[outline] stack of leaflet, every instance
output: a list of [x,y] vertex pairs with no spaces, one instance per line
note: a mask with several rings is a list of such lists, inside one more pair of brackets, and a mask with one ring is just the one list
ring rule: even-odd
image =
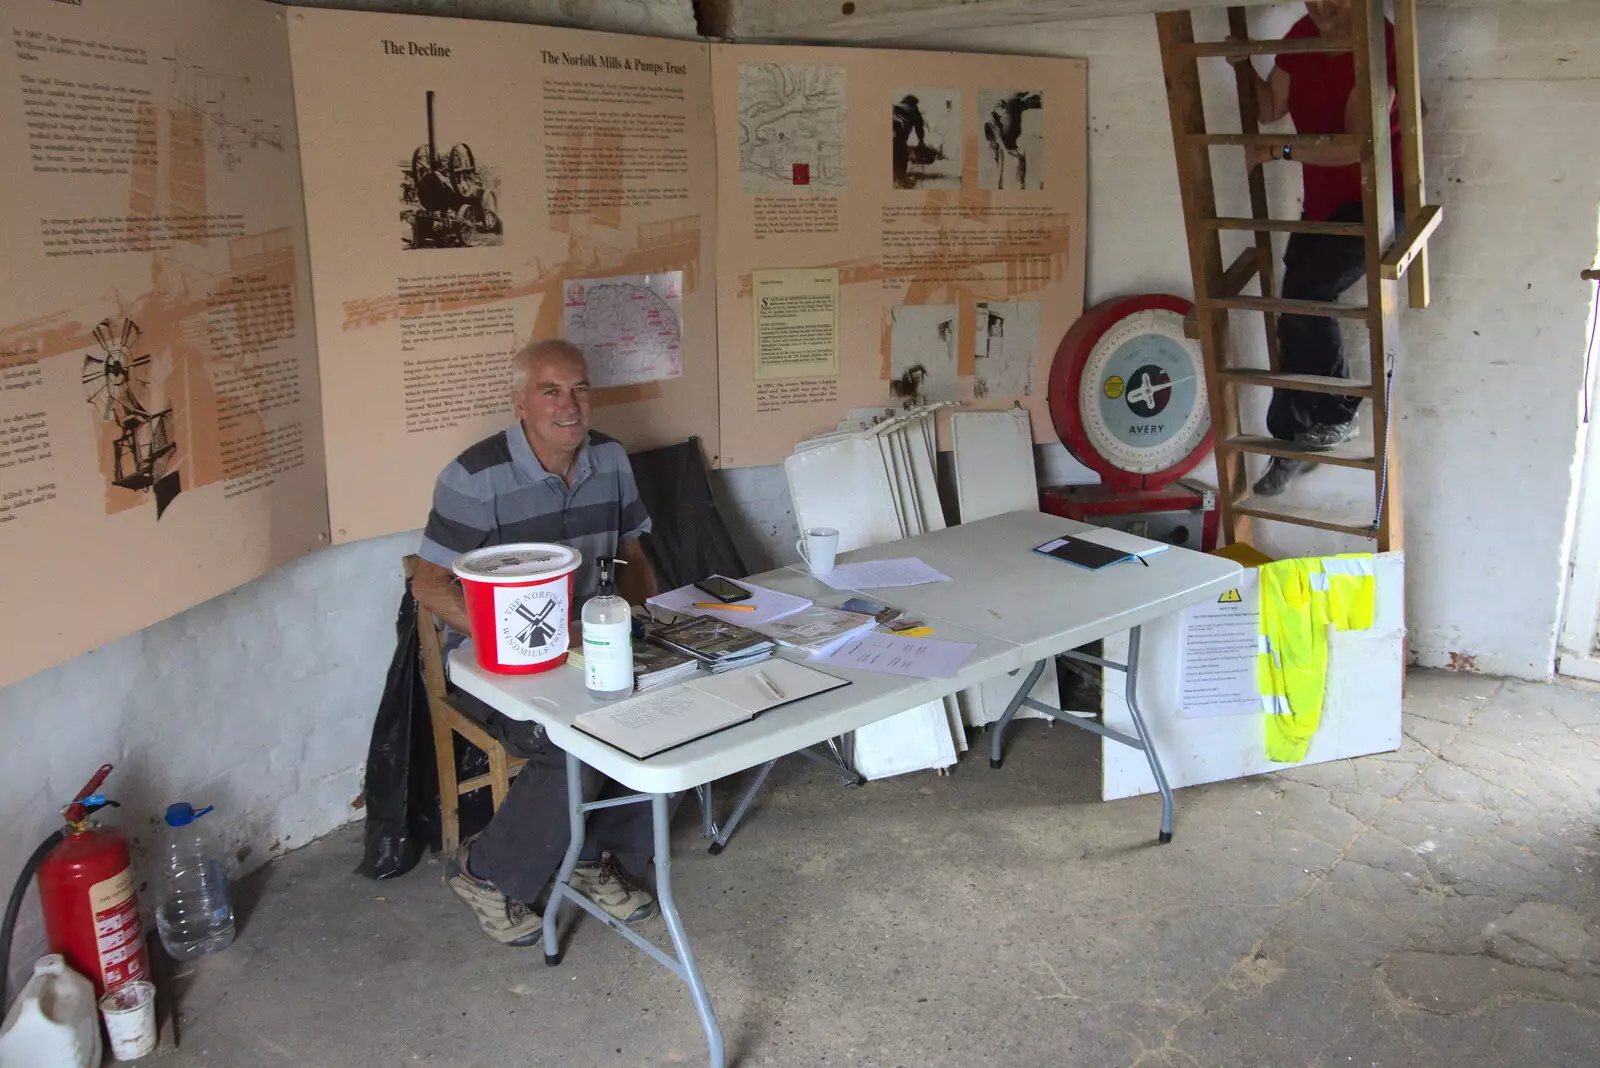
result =
[[635,689],[642,693],[676,683],[700,674],[700,661],[676,650],[646,642],[639,642],[634,645]]
[[692,657],[715,674],[754,664],[769,658],[776,644],[761,633],[709,616],[700,616],[653,631],[649,640]]
[[[697,675],[700,670],[700,661],[679,651],[636,640],[632,649],[635,686],[637,692],[644,693]],[[586,666],[580,645],[568,651],[567,663],[581,670]]]
[[812,606],[756,626],[755,630],[781,644],[801,651],[812,657],[826,656],[852,638],[873,628],[878,621],[871,615],[863,614],[818,606]]

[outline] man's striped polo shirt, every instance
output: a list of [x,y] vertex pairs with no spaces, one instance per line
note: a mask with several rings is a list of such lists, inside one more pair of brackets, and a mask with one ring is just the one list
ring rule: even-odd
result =
[[439,474],[419,556],[448,569],[459,555],[475,548],[518,542],[559,542],[581,551],[584,562],[574,577],[574,605],[581,605],[597,588],[596,559],[615,556],[619,543],[649,531],[652,524],[639,498],[628,456],[618,441],[591,430],[576,459],[570,487],[558,475],[545,470],[535,455],[519,422],[465,450]]

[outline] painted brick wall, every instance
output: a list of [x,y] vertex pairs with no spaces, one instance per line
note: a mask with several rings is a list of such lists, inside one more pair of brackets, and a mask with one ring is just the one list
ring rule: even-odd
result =
[[[1600,183],[1600,80],[1600,5],[1581,3],[1424,7],[1424,51],[1432,195],[1451,217],[1436,245],[1436,305],[1408,318],[1399,404],[1406,439],[1412,652],[1425,663],[1447,663],[1451,652],[1472,653],[1483,670],[1542,678],[1550,669],[1574,475],[1576,407],[1590,294],[1575,278],[1594,258]],[[353,819],[371,718],[392,649],[400,557],[414,547],[414,535],[398,535],[321,552],[165,622],[0,691],[0,877],[10,879],[34,844],[57,824],[57,809],[101,761],[119,765],[108,789],[127,806],[109,819],[134,834],[143,852],[162,806],[181,797],[219,806],[212,825],[236,874]],[[1145,289],[1189,293],[1189,276],[1154,31],[1148,16],[921,39],[925,46],[1083,56],[1089,60],[1090,210],[1088,302]],[[780,467],[715,473],[724,512],[752,569],[793,559],[794,521]],[[1085,473],[1056,445],[1039,451],[1045,481],[1085,481]],[[37,908],[25,907],[16,956],[25,966],[42,943]],[[1274,192],[1280,213],[1291,209],[1297,191],[1281,181]],[[1334,473],[1307,481],[1318,492],[1348,489]]]

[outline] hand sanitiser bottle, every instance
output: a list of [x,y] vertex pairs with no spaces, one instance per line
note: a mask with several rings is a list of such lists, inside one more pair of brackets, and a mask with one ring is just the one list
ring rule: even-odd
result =
[[586,686],[593,695],[603,698],[615,698],[631,695],[634,687],[631,609],[627,601],[616,593],[613,567],[626,561],[601,558],[597,563],[599,582],[597,593],[584,604],[581,615],[583,655]]

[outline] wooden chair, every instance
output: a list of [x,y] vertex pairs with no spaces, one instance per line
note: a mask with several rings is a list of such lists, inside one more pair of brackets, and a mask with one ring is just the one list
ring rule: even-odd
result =
[[[418,604],[418,625],[420,652],[435,745],[440,798],[442,851],[451,854],[460,842],[459,817],[460,797],[486,787],[490,789],[493,809],[497,810],[505,799],[512,779],[525,765],[525,760],[510,756],[506,748],[476,721],[464,714],[451,703],[444,667],[441,626],[434,614]],[[463,780],[457,779],[454,738],[457,734],[488,756],[488,773]],[[404,558],[404,570],[408,581],[413,577],[419,557],[411,555]]]

